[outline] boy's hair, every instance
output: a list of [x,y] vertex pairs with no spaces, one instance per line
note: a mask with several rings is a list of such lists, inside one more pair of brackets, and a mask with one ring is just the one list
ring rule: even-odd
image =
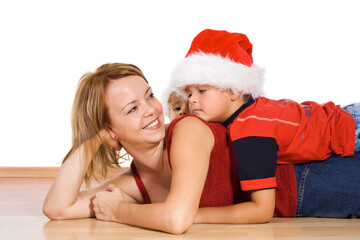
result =
[[251,100],[254,100],[253,96],[250,94],[245,94],[243,95],[242,95],[244,103],[245,102],[247,102]]

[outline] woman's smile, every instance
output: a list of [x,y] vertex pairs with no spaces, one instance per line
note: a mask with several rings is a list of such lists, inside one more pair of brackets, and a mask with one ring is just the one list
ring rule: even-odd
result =
[[160,128],[160,122],[158,118],[155,119],[155,120],[151,122],[142,129],[146,130],[154,130]]

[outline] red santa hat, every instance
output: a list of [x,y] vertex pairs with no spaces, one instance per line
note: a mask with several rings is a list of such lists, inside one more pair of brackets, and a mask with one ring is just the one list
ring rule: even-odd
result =
[[255,98],[263,94],[264,74],[264,70],[253,64],[252,51],[252,45],[246,35],[239,33],[230,33],[226,31],[221,31],[206,29],[198,34],[194,39],[189,50],[184,59],[180,61],[173,71],[171,77],[170,84],[167,90],[167,95],[174,91],[182,94],[186,85],[210,85],[215,86],[221,89],[230,89],[235,93],[250,94]]

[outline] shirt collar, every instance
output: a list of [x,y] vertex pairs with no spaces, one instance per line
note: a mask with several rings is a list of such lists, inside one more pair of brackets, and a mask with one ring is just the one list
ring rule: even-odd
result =
[[223,126],[228,127],[242,111],[251,105],[255,102],[252,98],[251,100],[250,100],[244,104],[236,111],[226,120],[222,123]]

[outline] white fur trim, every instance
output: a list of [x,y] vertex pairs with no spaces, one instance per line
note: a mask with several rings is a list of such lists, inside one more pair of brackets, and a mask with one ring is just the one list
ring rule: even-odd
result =
[[251,67],[238,63],[232,61],[228,58],[223,58],[222,56],[198,52],[200,53],[193,54],[180,61],[173,71],[170,82],[171,89],[176,89],[178,93],[183,93],[185,86],[190,85],[203,85],[208,84],[223,89],[230,89],[236,93],[241,92],[244,94],[250,94],[255,98],[263,94],[264,76],[264,70],[253,64]]

